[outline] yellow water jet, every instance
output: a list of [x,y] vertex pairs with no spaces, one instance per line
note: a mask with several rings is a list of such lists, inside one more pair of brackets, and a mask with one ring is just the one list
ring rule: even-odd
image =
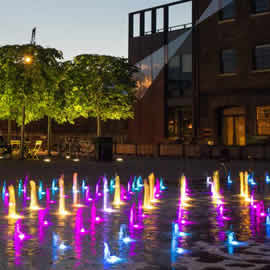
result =
[[152,173],[148,176],[149,182],[149,192],[150,192],[149,194],[150,198],[149,198],[151,202],[154,202],[155,200],[154,195],[155,179],[154,173]]
[[11,184],[8,188],[9,192],[9,203],[8,218],[13,219],[18,219],[22,217],[18,215],[17,216],[16,209],[16,202],[14,186],[12,185]]
[[249,190],[248,179],[248,173],[246,170],[244,175],[245,185],[245,201],[249,202],[250,200]]
[[65,209],[65,199],[64,184],[64,180],[62,175],[59,180],[59,210],[58,214],[64,216],[68,214],[69,214]]
[[120,206],[122,204],[121,199],[121,187],[120,180],[119,176],[116,176],[115,181],[115,188],[114,199],[113,204],[116,206]]
[[240,196],[244,198],[246,200],[244,201],[250,202],[249,188],[248,181],[248,173],[247,171],[243,172],[241,170],[240,175]]
[[219,176],[219,172],[218,170],[214,172],[213,177],[214,188],[216,197],[220,197],[220,181]]
[[83,206],[79,204],[78,201],[78,192],[79,194],[78,186],[78,173],[74,173],[73,176],[73,185],[72,189],[73,193],[73,206],[76,207],[81,207]]
[[38,210],[40,209],[38,203],[37,198],[37,194],[36,185],[35,181],[31,180],[30,183],[30,209],[33,210]]
[[150,195],[150,189],[146,179],[144,181],[144,201],[143,208],[146,209],[152,209],[153,207],[151,206]]
[[241,170],[240,175],[240,196],[243,197],[244,197],[245,193],[244,188],[244,174]]

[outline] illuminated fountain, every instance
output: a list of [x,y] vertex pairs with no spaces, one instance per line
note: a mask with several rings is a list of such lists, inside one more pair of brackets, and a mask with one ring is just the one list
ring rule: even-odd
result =
[[109,193],[108,185],[108,181],[106,177],[104,175],[103,182],[103,210],[106,212],[113,212],[113,209],[109,208],[108,205],[108,191]]
[[104,244],[104,261],[111,264],[118,263],[121,261],[121,258],[118,257],[110,254],[110,251],[109,246],[105,241]]
[[26,238],[25,232],[24,234],[21,229],[21,225],[20,221],[17,221],[15,224],[15,228],[14,235],[15,239],[19,239],[21,241],[25,240]]
[[160,178],[160,190],[163,191],[167,189],[168,188],[164,185],[164,181],[163,178]]
[[191,200],[190,199],[188,196],[187,191],[187,181],[185,175],[182,175],[179,182],[180,186],[180,194],[181,206],[186,207],[188,207],[187,201]]
[[57,183],[56,184],[56,179],[53,179],[52,182],[52,186],[51,187],[53,196],[58,190]]
[[31,180],[30,183],[30,209],[33,210],[38,210],[40,209],[38,204],[37,197],[37,192],[36,185],[35,181]]
[[265,175],[265,181],[268,185],[270,182],[270,178],[268,172],[266,172]]
[[141,191],[141,190],[143,187],[144,186],[143,181],[141,176],[139,176],[136,180],[136,189],[137,191]]
[[18,189],[18,196],[21,197],[23,190],[23,183],[21,179],[19,180]]
[[62,175],[59,180],[59,192],[60,190],[59,195],[59,212],[58,210],[59,215],[64,216],[68,214],[69,214],[65,209],[65,199],[64,184],[64,180]]
[[6,181],[4,181],[2,189],[2,199],[4,202],[6,195]]
[[73,206],[77,207],[78,205],[78,191],[79,193],[78,188],[77,178],[78,174],[76,173],[74,173],[73,176],[73,184],[72,188],[73,196]]
[[244,178],[244,174],[241,170],[240,175],[240,196],[243,197],[244,197],[245,194],[244,189],[244,183],[245,185]]
[[153,207],[151,206],[150,197],[150,193],[149,186],[146,179],[144,181],[144,201],[143,208],[146,209],[152,209]]
[[172,231],[173,237],[183,237],[191,235],[189,234],[191,233],[181,232],[179,230],[179,224],[175,223],[173,223],[172,226],[173,226],[173,230]]
[[151,173],[148,178],[149,180],[149,192],[150,190],[149,196],[150,202],[154,202],[156,201],[154,195],[155,179],[154,173]]
[[118,207],[122,204],[121,199],[121,191],[120,180],[119,176],[116,176],[115,181],[115,188],[114,199],[113,204],[117,207]]
[[249,191],[249,187],[248,183],[249,175],[247,171],[246,171],[244,175],[244,193],[245,201],[249,202],[250,200]]
[[156,181],[156,184],[154,190],[154,197],[155,199],[159,199],[160,197],[160,191],[161,193],[160,186],[160,182],[158,178]]
[[266,225],[269,226],[270,226],[270,215],[269,211],[270,213],[269,209],[270,211],[269,207],[267,211],[266,221]]
[[213,179],[212,188],[213,186],[212,191],[214,199],[219,199],[221,197],[220,192],[220,186],[219,171],[215,171],[213,174]]
[[43,185],[42,181],[40,181],[39,188],[38,187],[38,192],[39,200],[41,200],[44,194],[45,195],[46,194],[44,190],[43,189]]
[[234,232],[230,231],[229,230],[227,238],[227,242],[230,247],[230,245],[233,246],[240,246],[245,244],[246,243],[237,241],[236,237]]
[[86,182],[83,178],[82,182],[82,186],[81,189],[82,187],[82,192],[84,192],[87,188]]
[[119,241],[121,241],[125,243],[126,244],[131,243],[129,242],[134,242],[134,240],[128,236],[127,230],[127,226],[124,224],[123,223],[120,227],[119,237]]
[[228,185],[231,185],[233,182],[232,181],[230,172],[229,172],[227,177],[227,181]]
[[17,216],[16,209],[16,205],[15,190],[13,185],[11,185],[8,187],[9,195],[9,203],[8,218],[13,219],[18,219],[22,217],[18,215]]
[[208,177],[207,175],[206,182],[207,187],[211,186],[212,184],[212,179],[209,175]]
[[114,191],[115,187],[115,179],[113,178],[111,178],[110,183],[110,192],[112,193]]

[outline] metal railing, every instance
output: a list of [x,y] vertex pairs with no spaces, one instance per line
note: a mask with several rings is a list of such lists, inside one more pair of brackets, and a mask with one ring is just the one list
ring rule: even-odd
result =
[[[183,24],[169,27],[168,30],[169,32],[174,31],[186,29],[192,28],[192,23],[186,23],[188,24]],[[155,34],[152,31],[148,31],[143,34],[145,35],[150,35]],[[161,29],[157,29],[156,32],[157,33],[159,33],[164,32],[164,28],[159,28]],[[135,37],[140,37],[139,33],[138,35],[134,36]]]

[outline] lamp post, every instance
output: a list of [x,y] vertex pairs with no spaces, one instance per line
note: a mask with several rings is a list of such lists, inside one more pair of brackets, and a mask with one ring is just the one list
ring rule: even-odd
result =
[[[20,159],[23,160],[24,158],[24,143],[25,127],[25,105],[23,101],[22,110],[22,119],[21,132],[21,136],[20,153]],[[23,62],[25,66],[27,65],[31,65],[33,61],[33,57],[30,55],[25,55],[23,58]],[[25,89],[25,84],[24,87]]]

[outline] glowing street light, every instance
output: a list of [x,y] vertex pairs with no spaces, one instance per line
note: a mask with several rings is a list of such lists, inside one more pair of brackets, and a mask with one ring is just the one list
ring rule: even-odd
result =
[[33,60],[32,56],[26,55],[24,57],[24,63],[27,64],[31,64]]

